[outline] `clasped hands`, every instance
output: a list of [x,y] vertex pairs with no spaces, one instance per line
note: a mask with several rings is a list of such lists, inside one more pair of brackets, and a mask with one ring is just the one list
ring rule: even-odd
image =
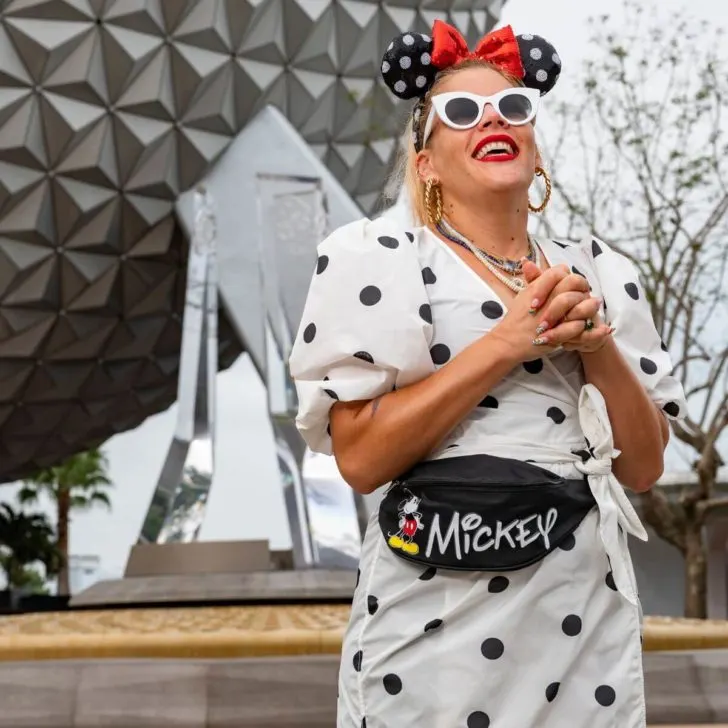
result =
[[[523,265],[524,277],[527,283],[534,284],[551,270],[555,271],[545,282],[546,287],[554,280],[546,297],[542,302],[544,289],[539,289],[531,302],[530,311],[538,320],[534,345],[561,345],[563,349],[583,353],[592,353],[599,350],[614,332],[613,328],[602,321],[599,311],[602,303],[601,299],[591,296],[588,280],[582,275],[571,272],[565,264],[543,271],[531,261],[524,260]],[[590,322],[594,325],[589,327]]]
[[535,351],[547,351],[560,348],[585,354],[599,351],[610,339],[615,330],[604,322],[599,314],[602,300],[592,296],[586,277],[571,272],[566,265],[555,266],[544,271],[530,261],[524,260],[522,264],[524,276],[528,286],[518,294],[501,324],[492,332],[508,341],[522,360],[532,359]]

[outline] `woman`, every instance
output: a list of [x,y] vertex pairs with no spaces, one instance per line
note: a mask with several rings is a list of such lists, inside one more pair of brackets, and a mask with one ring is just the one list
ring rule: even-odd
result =
[[647,537],[620,484],[638,492],[651,488],[662,472],[669,419],[685,413],[685,403],[631,263],[592,237],[573,247],[527,235],[528,189],[540,164],[533,124],[540,95],[551,89],[561,68],[555,50],[540,37],[514,37],[509,27],[487,35],[472,54],[454,28],[437,21],[431,37],[409,32],[395,39],[386,52],[381,70],[390,89],[401,98],[416,97],[407,165],[410,198],[422,228],[402,229],[388,219],[364,220],[342,227],[323,242],[290,364],[300,397],[298,427],[312,450],[334,454],[344,479],[359,493],[370,493],[394,480],[366,533],[350,623],[343,644],[337,724],[340,728],[566,728],[638,728],[646,726],[641,658],[641,616],[626,534]]

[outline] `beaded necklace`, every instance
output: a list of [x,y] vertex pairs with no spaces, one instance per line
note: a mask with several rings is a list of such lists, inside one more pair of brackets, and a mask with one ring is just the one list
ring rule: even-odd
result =
[[[522,277],[522,261],[495,256],[477,247],[442,217],[436,227],[439,232],[450,241],[468,250],[501,282],[514,292],[519,293],[527,284]],[[528,235],[529,251],[526,258],[540,267],[540,251],[530,235]]]

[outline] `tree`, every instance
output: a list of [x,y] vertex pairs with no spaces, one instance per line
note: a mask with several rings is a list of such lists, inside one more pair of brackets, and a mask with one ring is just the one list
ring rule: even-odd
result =
[[16,585],[24,594],[43,595],[49,595],[50,593],[46,583],[46,579],[40,571],[32,566],[28,566],[23,571]]
[[703,618],[706,614],[706,556],[702,533],[707,516],[728,502],[715,494],[718,469],[724,463],[725,431],[728,426],[728,308],[726,304],[726,259],[728,251],[728,148],[724,127],[728,90],[724,63],[717,56],[722,44],[722,30],[674,14],[666,24],[663,13],[627,0],[621,22],[604,15],[591,20],[593,57],[584,65],[580,89],[556,110],[556,127],[544,149],[555,170],[553,215],[543,223],[549,235],[565,223],[567,240],[589,230],[629,257],[635,265],[659,331],[674,360],[675,374],[685,386],[690,414],[681,424],[673,424],[673,431],[695,475],[674,498],[658,487],[641,496],[643,516],[659,536],[681,551],[686,563],[685,615]]
[[29,514],[17,511],[7,504],[0,504],[0,566],[5,574],[8,589],[28,586],[32,578],[29,565],[39,562],[45,566],[47,575],[55,574],[60,564],[60,557],[55,541],[55,535],[52,528],[44,514],[36,513]]
[[68,564],[69,552],[69,530],[72,511],[87,510],[95,505],[102,505],[110,509],[111,503],[105,490],[112,485],[107,473],[107,461],[101,450],[94,449],[72,456],[59,465],[38,472],[24,482],[18,496],[21,503],[36,503],[43,492],[54,502],[57,514],[57,545],[62,559],[58,573],[58,594],[64,596],[70,593]]

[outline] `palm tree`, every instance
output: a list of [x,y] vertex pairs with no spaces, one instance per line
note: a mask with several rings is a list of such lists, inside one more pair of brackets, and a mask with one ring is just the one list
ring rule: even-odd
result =
[[18,497],[21,503],[33,503],[37,501],[41,493],[45,493],[55,504],[57,512],[57,544],[61,559],[60,568],[58,572],[58,595],[65,596],[70,593],[68,562],[70,512],[77,510],[87,510],[95,505],[102,505],[110,509],[112,503],[104,489],[112,485],[107,473],[108,463],[103,453],[98,449],[92,449],[72,456],[57,466],[41,470],[25,481]]
[[8,504],[0,504],[0,567],[6,573],[7,589],[25,586],[28,581],[28,565],[37,562],[43,563],[48,575],[55,573],[60,565],[59,553],[55,541],[55,535],[52,527],[44,514],[38,513],[29,514],[16,511]]

